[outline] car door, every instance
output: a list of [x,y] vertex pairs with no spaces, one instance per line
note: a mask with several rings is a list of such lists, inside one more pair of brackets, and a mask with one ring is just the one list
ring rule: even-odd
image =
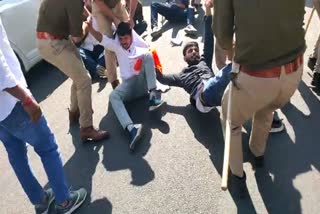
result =
[[26,70],[27,70],[33,65],[40,60],[40,57],[37,49],[36,42],[36,26],[38,14],[39,4],[40,6],[40,0],[0,0],[0,13],[2,21],[7,33],[10,43],[24,65]]

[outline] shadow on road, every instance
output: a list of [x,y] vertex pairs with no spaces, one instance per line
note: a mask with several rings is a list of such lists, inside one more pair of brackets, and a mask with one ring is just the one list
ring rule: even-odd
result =
[[269,137],[268,146],[268,150],[266,154],[266,165],[262,170],[257,170],[255,174],[258,186],[260,192],[266,208],[269,213],[302,213],[301,204],[301,194],[295,187],[293,182],[297,177],[299,175],[306,173],[314,168],[319,171],[320,169],[320,145],[319,143],[320,133],[308,127],[318,127],[319,125],[320,114],[319,109],[319,101],[313,94],[304,82],[301,82],[298,90],[310,109],[311,115],[307,117],[291,103],[289,103],[281,110],[286,116],[294,131],[295,139],[293,139],[285,132],[281,134],[274,134]]
[[130,170],[132,179],[130,184],[137,186],[142,186],[152,181],[155,176],[154,172],[144,157],[147,153],[151,145],[152,133],[152,129],[158,129],[163,133],[167,134],[170,130],[168,124],[161,120],[161,110],[157,113],[148,113],[147,99],[144,98],[125,105],[134,123],[142,123],[144,126],[144,136],[134,153],[130,153],[128,146],[129,136],[127,132],[123,130],[114,113],[110,104],[109,106],[107,115],[101,120],[100,125],[101,128],[105,128],[112,133],[110,140],[103,146],[103,160],[102,162],[107,171]]
[[[190,105],[186,106],[169,106],[169,104],[165,110],[166,111],[174,114],[178,114],[184,116],[187,122],[194,134],[194,136],[197,140],[200,143],[208,150],[210,154],[210,158],[217,171],[221,175],[222,173],[223,158],[224,146],[224,140],[221,125],[220,118],[220,114],[217,110],[213,110],[206,114],[201,113],[194,108]],[[238,209],[238,213],[248,214],[249,213],[256,213],[252,200],[249,198],[246,200],[241,200],[231,192],[231,195]]]
[[44,100],[58,88],[68,77],[56,68],[43,60],[34,67],[27,73],[26,78],[29,87],[33,95],[39,103]]

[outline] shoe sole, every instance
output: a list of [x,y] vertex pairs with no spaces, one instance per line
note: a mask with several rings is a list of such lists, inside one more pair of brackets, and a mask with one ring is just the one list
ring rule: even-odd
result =
[[161,32],[157,31],[158,32],[153,32],[149,35],[151,35],[151,37],[156,38],[161,36],[163,34]]
[[143,126],[141,126],[140,130],[139,128],[136,136],[137,137],[135,137],[129,147],[130,151],[133,151],[137,143],[142,138],[142,134]]
[[75,205],[67,212],[63,214],[71,214],[72,213],[82,205],[85,200],[87,196],[87,192],[86,191],[84,198],[80,201],[78,201],[79,198],[77,198],[77,202],[76,201]]
[[151,106],[149,107],[149,111],[153,111],[157,109],[162,106],[165,102],[163,100],[159,105],[155,106]]
[[188,35],[196,35],[197,33],[197,31],[195,30],[185,30],[185,33]]
[[279,127],[277,128],[271,128],[269,132],[270,133],[279,133],[285,130],[285,128],[283,124]]

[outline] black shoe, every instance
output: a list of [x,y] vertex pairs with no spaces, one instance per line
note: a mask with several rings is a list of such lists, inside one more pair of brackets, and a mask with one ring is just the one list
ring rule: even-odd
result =
[[35,205],[35,208],[36,214],[48,214],[50,207],[52,203],[55,199],[55,196],[52,189],[49,189],[45,191],[46,198],[45,202],[44,202],[40,204]]
[[129,130],[130,137],[129,148],[132,152],[133,151],[137,143],[138,143],[142,136],[142,130],[143,126],[140,124],[134,124],[134,128],[130,131]]
[[56,205],[56,210],[58,214],[70,214],[74,212],[74,211],[80,207],[85,200],[87,195],[87,191],[83,188],[80,189],[76,191],[71,191],[70,194],[70,198],[68,201],[68,202],[67,206],[63,207],[60,205]]
[[263,156],[259,156],[254,158],[255,162],[255,168],[262,168],[264,165],[264,156],[262,155]]
[[248,187],[247,189],[246,180],[246,176],[245,171],[243,177],[239,177],[235,175],[231,174],[230,181],[230,189],[231,193],[235,195],[235,196],[241,198],[239,199],[243,199],[249,196]]
[[273,119],[270,131],[268,132],[273,133],[278,133],[284,131],[285,127],[283,123],[282,124],[282,119],[274,118]]
[[311,85],[315,86],[317,90],[320,90],[320,73],[317,72],[313,74],[313,78],[311,82]]
[[317,58],[313,57],[309,57],[307,66],[312,70],[310,71],[314,71],[315,63],[316,65]]

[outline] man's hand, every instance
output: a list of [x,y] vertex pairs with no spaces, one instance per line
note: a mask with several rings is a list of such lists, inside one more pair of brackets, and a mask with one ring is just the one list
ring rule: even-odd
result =
[[131,29],[133,29],[135,25],[133,18],[130,18],[129,21]]
[[11,88],[7,88],[3,90],[19,100],[22,104],[24,109],[28,114],[32,122],[36,122],[40,120],[42,113],[39,104],[28,94],[26,90],[18,85],[15,86]]
[[[30,98],[29,99],[31,100],[27,100],[24,104],[23,102],[23,107],[25,111],[26,111],[30,118],[33,123],[38,122],[40,119],[42,115],[42,112],[40,106],[34,99]],[[27,102],[29,103],[26,103]]]
[[205,0],[205,7],[208,8],[212,8],[213,6],[213,0]]

